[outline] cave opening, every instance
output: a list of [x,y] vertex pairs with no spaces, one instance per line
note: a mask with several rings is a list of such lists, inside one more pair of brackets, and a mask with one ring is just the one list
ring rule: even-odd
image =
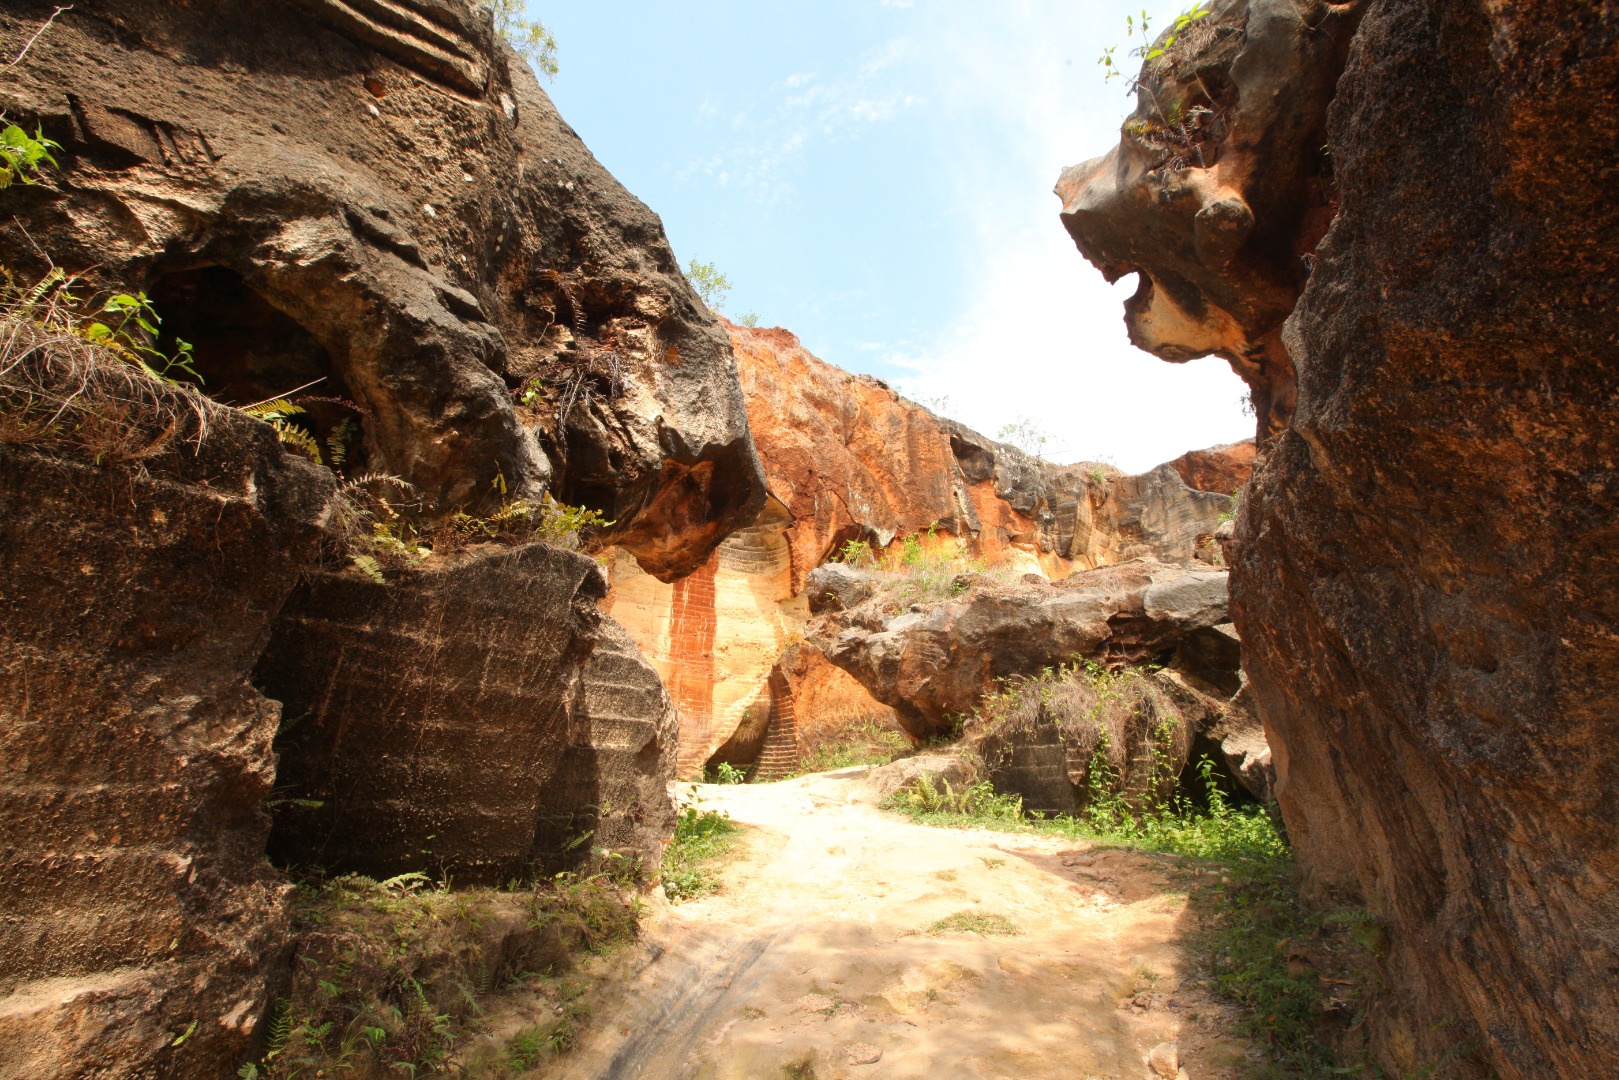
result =
[[307,328],[257,293],[235,270],[215,265],[167,273],[150,288],[151,302],[162,319],[158,348],[167,355],[175,355],[181,341],[191,344],[194,368],[208,397],[237,408],[286,398],[300,411],[281,419],[281,426],[308,434],[310,442],[298,444],[334,471],[360,473],[365,469],[363,429],[366,415],[335,367],[330,354]]

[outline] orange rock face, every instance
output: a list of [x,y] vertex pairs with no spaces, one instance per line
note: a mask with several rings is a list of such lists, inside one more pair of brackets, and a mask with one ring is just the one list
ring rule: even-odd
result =
[[842,371],[808,353],[790,331],[730,327],[750,423],[772,494],[785,506],[793,521],[785,533],[791,558],[792,590],[799,593],[806,573],[835,555],[847,540],[867,539],[881,549],[900,537],[936,525],[958,535],[970,532],[958,496],[957,470],[949,433],[929,410],[903,399],[879,380]]
[[1252,439],[1243,442],[1190,451],[1168,464],[1179,473],[1186,485],[1194,490],[1229,494],[1237,491],[1247,482],[1253,471],[1258,448]]
[[839,725],[894,713],[811,648],[798,647],[809,612],[802,595],[807,575],[858,539],[879,553],[932,528],[940,545],[962,541],[976,559],[1059,581],[1075,570],[1117,563],[1145,545],[1168,563],[1194,560],[1198,538],[1211,533],[1253,458],[1252,443],[1214,448],[1133,478],[1083,466],[1054,466],[992,441],[901,397],[880,380],[846,372],[811,355],[788,330],[729,327],[748,415],[771,497],[755,523],[726,539],[702,568],[671,585],[655,579],[621,551],[607,556],[613,588],[605,604],[664,678],[681,716],[680,775],[697,776],[709,760],[754,761],[783,772],[801,737],[822,740]]

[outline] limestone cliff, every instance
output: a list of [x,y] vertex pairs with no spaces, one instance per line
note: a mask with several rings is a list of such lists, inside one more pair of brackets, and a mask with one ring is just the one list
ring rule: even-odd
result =
[[[1128,318],[1141,343],[1168,357],[1229,350],[1254,385],[1265,442],[1233,535],[1232,601],[1254,703],[1276,754],[1279,799],[1299,861],[1316,882],[1355,889],[1391,929],[1384,965],[1390,997],[1368,1013],[1368,1027],[1388,1070],[1407,1075],[1446,1060],[1456,1076],[1607,1076],[1619,1068],[1619,848],[1619,771],[1611,715],[1615,697],[1613,536],[1619,322],[1612,180],[1619,162],[1600,88],[1619,82],[1619,17],[1610,5],[1519,0],[1391,0],[1368,7],[1346,54],[1342,47],[1359,9],[1255,2],[1216,5],[1218,32],[1208,47],[1147,76],[1158,101],[1196,102],[1192,76],[1236,95],[1216,101],[1200,163],[1148,156],[1129,127],[1113,155],[1064,174],[1065,220],[1084,253],[1107,273],[1143,272]],[[1156,318],[1171,298],[1240,338],[1171,337]],[[1146,96],[1134,122],[1152,127]]]

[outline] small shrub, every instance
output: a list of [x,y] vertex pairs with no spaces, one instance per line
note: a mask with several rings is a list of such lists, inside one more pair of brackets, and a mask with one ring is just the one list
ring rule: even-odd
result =
[[524,0],[481,0],[492,11],[496,30],[540,74],[549,79],[554,79],[559,71],[556,39],[541,21],[524,17]]
[[723,309],[725,299],[732,287],[727,276],[720,272],[715,263],[698,261],[694,257],[685,268],[686,277],[705,305],[716,311]]
[[998,794],[988,781],[981,781],[957,792],[948,781],[941,779],[937,787],[929,776],[923,775],[890,796],[883,803],[883,808],[897,811],[927,823],[958,823],[962,824],[999,823],[1020,826],[1024,824],[1022,801],[1020,796]]
[[741,784],[747,781],[748,775],[747,770],[739,768],[728,762],[721,762],[708,768],[710,782],[722,785],[732,785]]
[[741,830],[724,812],[701,809],[695,801],[685,806],[677,817],[674,837],[665,852],[662,870],[662,886],[667,897],[678,901],[717,891],[719,886],[711,864],[732,849]]

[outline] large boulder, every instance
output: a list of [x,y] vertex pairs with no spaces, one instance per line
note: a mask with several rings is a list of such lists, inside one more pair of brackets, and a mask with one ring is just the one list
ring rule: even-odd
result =
[[1007,677],[1038,675],[1041,671],[1085,659],[1111,665],[1142,663],[1172,655],[1178,641],[1195,631],[1228,622],[1224,571],[1188,569],[1142,559],[1080,573],[1055,584],[1030,575],[1020,584],[1001,586],[962,579],[963,596],[915,605],[901,612],[881,593],[846,614],[824,616],[811,626],[811,642],[864,685],[876,699],[894,708],[905,729],[920,739],[948,732]]
[[105,456],[34,444],[0,446],[0,927],[0,1077],[232,1076],[269,1004],[276,957],[288,943],[288,886],[264,858],[276,769],[272,746],[282,710],[249,682],[278,609],[315,555],[333,486],[329,472],[285,453],[264,423],[145,384],[137,375],[117,396],[91,405],[136,427],[169,428],[168,447],[131,463],[107,466]]
[[673,820],[666,787],[674,766],[673,710],[660,682],[630,641],[599,611],[606,584],[597,562],[580,554],[540,544],[512,551],[485,551],[445,565],[429,565],[382,584],[351,573],[311,573],[289,601],[255,676],[285,706],[289,721],[277,742],[284,799],[270,848],[279,861],[384,877],[417,870],[467,883],[499,884],[601,847],[654,863]]
[[[0,232],[0,264],[32,269],[42,251],[68,269],[92,268],[95,282],[153,296],[167,337],[191,341],[209,393],[240,405],[295,391],[330,400],[310,403],[310,419],[322,440],[344,419],[359,428],[348,453],[350,467],[393,474],[415,485],[430,515],[491,506],[503,492],[534,497],[548,488],[565,502],[595,507],[616,523],[617,540],[651,572],[670,580],[699,567],[722,538],[757,515],[765,495],[726,333],[684,280],[657,218],[603,169],[557,113],[530,70],[495,35],[488,7],[468,0],[405,0],[387,5],[251,0],[183,7],[156,0],[86,0],[65,11],[7,78],[0,109],[63,144],[60,172],[8,193],[7,213],[27,228]],[[21,2],[0,13],[0,36],[26,41],[53,8]]]
[[[1321,189],[1338,214],[1318,248],[1309,214],[1272,218],[1253,197],[1254,240],[1223,265],[1205,258],[1197,200],[1166,202],[1149,230],[1133,191],[1201,189],[1198,176],[1159,165],[1156,180],[1132,146],[1064,178],[1070,229],[1101,266],[1149,269],[1148,310],[1161,282],[1196,278],[1210,316],[1236,312],[1255,278],[1254,261],[1314,249],[1313,270],[1282,337],[1297,374],[1297,410],[1261,409],[1266,444],[1232,535],[1232,600],[1253,702],[1275,755],[1276,791],[1297,856],[1313,883],[1357,892],[1387,924],[1386,999],[1368,1012],[1367,1029],[1388,1071],[1409,1075],[1443,1063],[1457,1077],[1607,1076],[1619,1069],[1619,760],[1613,741],[1619,577],[1614,561],[1619,319],[1619,211],[1610,194],[1619,159],[1600,88],[1619,83],[1619,18],[1610,5],[1519,0],[1387,0],[1368,8],[1342,71],[1333,52],[1355,4],[1326,10],[1325,34],[1302,33],[1288,4],[1217,5],[1221,25],[1241,17],[1247,29],[1226,69],[1236,83],[1290,56],[1300,69],[1287,85],[1336,89],[1329,122],[1274,125],[1271,139],[1217,160],[1257,182],[1292,178],[1329,146],[1335,180]],[[1319,113],[1320,93],[1253,97],[1243,88],[1242,108]],[[1288,309],[1283,289],[1245,340]],[[1250,377],[1275,391],[1280,385],[1266,369]],[[1138,335],[1164,356],[1164,336]]]

